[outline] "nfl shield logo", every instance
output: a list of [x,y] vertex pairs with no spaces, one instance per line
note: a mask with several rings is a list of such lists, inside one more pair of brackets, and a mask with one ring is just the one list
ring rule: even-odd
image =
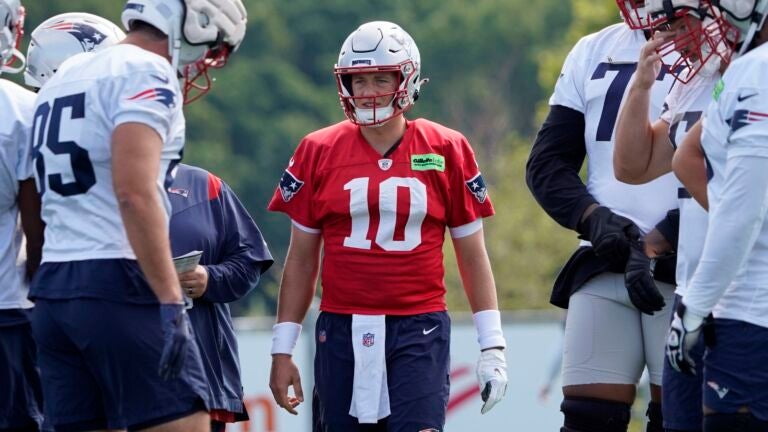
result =
[[318,339],[319,343],[325,343],[327,339],[326,333],[325,330],[320,330],[318,334]]
[[370,347],[374,345],[374,336],[376,336],[372,333],[367,333],[363,334],[362,342],[363,346],[368,347]]
[[391,159],[378,159],[378,164],[381,170],[385,171],[389,170],[392,166],[392,164],[393,164]]

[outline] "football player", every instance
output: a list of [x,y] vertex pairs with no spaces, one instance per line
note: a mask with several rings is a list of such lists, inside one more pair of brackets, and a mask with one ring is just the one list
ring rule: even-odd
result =
[[[378,20],[361,25],[343,43],[335,70],[339,98],[348,120],[309,134],[299,144],[268,207],[287,214],[292,220],[291,239],[280,290],[277,323],[274,328],[270,385],[277,404],[294,414],[304,395],[298,371],[291,357],[313,295],[318,272],[322,264],[322,298],[316,327],[315,390],[312,401],[315,430],[335,431],[382,430],[394,431],[443,430],[448,398],[450,322],[446,311],[442,247],[446,228],[450,231],[464,286],[474,317],[481,352],[477,370],[482,399],[481,413],[486,413],[503,398],[507,383],[503,336],[493,276],[484,244],[482,219],[493,214],[493,207],[470,145],[460,133],[424,119],[410,120],[404,116],[420,95],[423,79],[419,51],[413,39],[398,25]],[[288,394],[288,386],[293,386],[295,397]]]
[[[7,429],[18,423],[30,423],[30,418],[17,421],[12,418],[30,410],[39,424],[39,400],[42,394],[36,369],[35,347],[29,322],[24,315],[29,315],[31,303],[25,300],[27,280],[39,264],[42,245],[43,224],[40,219],[39,198],[35,189],[28,143],[30,137],[18,135],[22,130],[10,131],[2,135],[9,138],[4,166],[17,166],[17,172],[25,172],[28,179],[20,182],[18,188],[6,187],[8,199],[18,192],[18,205],[11,203],[6,206],[8,220],[15,220],[20,208],[26,240],[26,260],[27,278],[22,278],[15,282],[8,280],[3,285],[9,288],[0,304],[0,328],[4,329],[0,342],[4,345],[2,352],[9,356],[5,361],[13,358],[18,366],[4,369],[24,373],[13,377],[14,382],[5,387],[14,392],[15,397],[1,404],[7,411],[0,415],[0,428]],[[33,46],[27,50],[25,79],[31,65],[58,64],[68,57],[83,51],[72,47],[77,41],[71,33],[47,30],[52,23],[69,26],[78,25],[86,32],[97,32],[115,28],[116,34],[102,33],[105,37],[93,50],[98,50],[117,43],[125,35],[113,24],[102,18],[88,14],[74,13],[60,15],[48,20],[32,33]],[[21,113],[16,126],[26,123],[24,134],[28,134],[33,112],[34,94],[17,88],[9,87],[7,95],[14,91],[13,98],[9,101],[18,105],[3,111]],[[19,246],[11,244],[19,240],[16,224],[4,223],[6,229],[14,229],[9,234],[7,247],[13,248],[4,254],[9,260],[3,273],[10,277],[16,277],[16,272],[9,271],[15,264]],[[5,13],[13,10],[17,14],[4,21],[13,25],[11,34],[20,34],[23,16],[17,2],[9,8],[10,2],[2,6]],[[50,75],[46,74],[38,81],[25,80],[27,85],[37,90]],[[10,169],[5,178],[15,178],[16,174]],[[35,36],[44,31],[46,37],[41,38]],[[9,296],[19,297],[15,303]],[[18,149],[18,155],[9,150]],[[33,426],[25,425],[27,431]]]
[[[645,3],[654,36],[641,50],[637,69],[629,89],[616,126],[616,139],[613,160],[617,180],[632,184],[643,184],[669,172],[677,145],[699,119],[709,103],[714,88],[730,59],[732,48],[725,36],[730,28],[720,12],[707,1],[691,0],[652,0]],[[676,373],[665,361],[662,390],[662,410],[666,431],[702,431],[702,401],[701,360],[703,345],[696,351],[697,377]],[[675,303],[678,303],[699,260],[707,227],[707,212],[691,196],[685,188],[679,188],[680,229],[677,243],[669,246],[677,252],[676,287]],[[648,111],[651,91],[660,67],[662,56],[674,50],[681,54],[672,71],[680,82],[674,86],[667,97],[660,117],[652,123],[639,121]]]
[[38,93],[33,112],[32,138],[35,175],[46,226],[42,263],[34,278],[29,297],[37,303],[31,324],[39,352],[47,420],[58,430],[142,429],[152,427],[160,431],[208,431],[206,378],[183,305],[180,286],[172,263],[168,235],[169,202],[165,191],[183,147],[184,120],[181,109],[183,95],[175,76],[181,74],[188,90],[195,76],[205,77],[207,66],[222,66],[243,39],[247,15],[241,1],[129,0],[121,17],[129,35],[118,45],[105,50],[80,54],[64,62]]
[[188,312],[203,361],[208,383],[212,432],[223,432],[227,423],[245,421],[249,419],[244,405],[237,344],[228,304],[243,297],[256,286],[261,276],[272,264],[272,257],[258,227],[229,186],[216,176],[200,168],[180,163],[172,185],[168,190],[172,211],[169,230],[173,255],[180,256],[195,250],[201,250],[200,264],[192,270],[179,275],[182,288],[187,296],[193,300],[193,306]]
[[[37,430],[42,423],[42,393],[36,365],[35,346],[28,315],[33,304],[26,300],[27,283],[40,261],[43,228],[39,214],[39,201],[35,190],[28,142],[35,94],[7,80],[0,78],[0,165],[2,173],[0,224],[0,331],[0,370],[4,371],[0,391],[0,430]],[[17,73],[24,69],[24,57],[18,49],[23,31],[24,11],[19,0],[0,0],[0,73]],[[23,249],[22,228],[26,239],[26,251]],[[23,260],[26,252],[26,265]],[[20,214],[22,224],[18,223]]]
[[[553,291],[551,303],[567,309],[562,377],[564,398],[561,408],[564,415],[563,432],[610,431],[626,432],[638,381],[644,367],[648,368],[651,386],[651,401],[648,408],[648,431],[662,431],[662,418],[660,406],[664,340],[673,301],[674,259],[659,260],[652,274],[650,261],[677,231],[673,213],[667,216],[668,210],[676,208],[676,180],[670,173],[642,186],[628,185],[615,179],[612,163],[616,119],[626,91],[636,67],[640,51],[650,35],[644,2],[639,0],[617,0],[624,21],[582,38],[569,53],[549,103],[550,111],[538,134],[527,164],[526,181],[534,196],[547,213],[563,226],[578,232],[583,242],[558,275]],[[641,118],[657,118],[674,78],[668,66],[662,66],[655,75],[648,106]],[[586,155],[588,160],[586,185],[578,175]],[[675,64],[675,54],[664,59],[665,64]]]
[[[703,362],[704,431],[768,431],[768,352],[765,348],[768,337],[768,267],[765,262],[768,251],[768,230],[764,221],[768,204],[768,171],[764,168],[768,150],[768,87],[763,80],[768,61],[768,28],[765,24],[768,1],[722,0],[717,3],[730,23],[740,31],[730,33],[736,35],[740,57],[732,62],[715,88],[714,99],[705,111],[700,140],[708,163],[707,197],[709,208],[709,222],[700,261],[676,310],[667,342],[667,355],[672,366],[686,373],[695,373],[697,363]],[[701,334],[707,349],[703,360],[695,359],[691,352],[702,343]]]

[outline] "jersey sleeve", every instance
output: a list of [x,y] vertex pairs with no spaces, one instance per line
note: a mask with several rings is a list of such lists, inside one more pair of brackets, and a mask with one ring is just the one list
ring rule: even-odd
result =
[[465,138],[461,137],[456,148],[453,157],[455,163],[451,163],[452,171],[450,177],[450,188],[451,192],[448,219],[448,226],[452,231],[453,236],[463,231],[459,229],[495,213],[490,199],[485,181],[481,173],[472,148]]
[[585,82],[583,74],[585,69],[584,64],[587,60],[587,41],[590,39],[583,38],[575,45],[569,53],[563,65],[553,93],[549,101],[549,106],[558,105],[567,107],[583,113],[585,112],[584,82]]
[[34,107],[31,103],[28,110],[19,117],[13,135],[13,141],[18,144],[17,149],[15,173],[17,181],[23,181],[32,178],[34,175],[33,171],[32,156],[31,134],[32,130],[32,118],[26,114],[31,114]]
[[108,99],[103,101],[103,105],[112,108],[110,115],[114,128],[122,124],[132,122],[144,124],[155,130],[165,142],[172,132],[172,127],[181,110],[182,100],[177,82],[174,76],[169,76],[170,70],[163,67],[136,73],[121,76],[114,80],[111,89],[101,96]]
[[307,231],[315,232],[320,229],[320,225],[313,212],[313,198],[315,186],[314,177],[314,153],[312,143],[305,138],[299,145],[289,162],[288,167],[283,171],[277,187],[268,206],[268,210],[285,213],[291,218],[293,222],[298,224]]
[[768,134],[768,93],[768,89],[764,88],[742,89],[740,92],[729,96],[733,98],[730,116],[724,116],[730,124],[730,130],[727,143],[728,159],[745,156],[768,158],[768,142],[766,138]]

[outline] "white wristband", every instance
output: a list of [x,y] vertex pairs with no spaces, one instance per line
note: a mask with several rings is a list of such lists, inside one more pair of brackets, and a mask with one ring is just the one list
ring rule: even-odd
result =
[[506,344],[501,325],[500,312],[497,310],[485,310],[473,314],[473,320],[478,336],[478,340],[481,350],[497,347],[505,348]]
[[292,355],[301,332],[302,327],[300,324],[292,322],[282,322],[274,325],[273,328],[271,354],[285,354]]

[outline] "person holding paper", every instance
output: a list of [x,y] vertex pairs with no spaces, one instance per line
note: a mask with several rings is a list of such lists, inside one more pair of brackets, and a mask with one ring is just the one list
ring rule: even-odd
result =
[[209,385],[212,431],[223,431],[226,423],[249,420],[243,402],[243,392],[241,383],[238,350],[228,303],[240,299],[256,286],[261,276],[274,262],[259,229],[235,194],[221,179],[201,168],[180,164],[168,193],[172,208],[170,227],[171,246],[174,257],[194,257],[194,251],[202,251],[197,265],[192,265],[192,269],[178,274],[184,295],[194,300],[193,306],[188,312],[201,354]]

